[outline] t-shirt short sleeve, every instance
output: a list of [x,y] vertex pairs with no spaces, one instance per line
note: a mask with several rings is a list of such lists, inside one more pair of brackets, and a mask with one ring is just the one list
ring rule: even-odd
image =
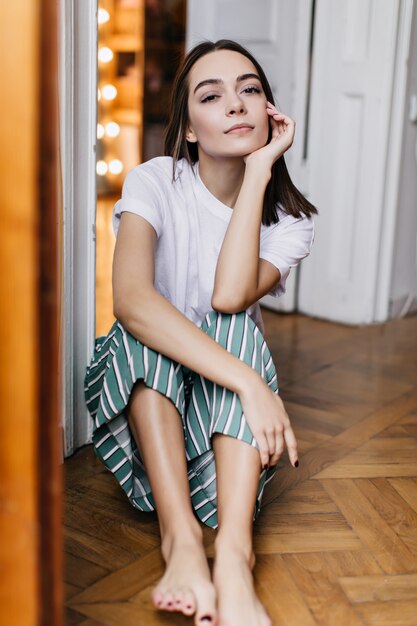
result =
[[282,214],[278,223],[270,226],[261,234],[260,249],[260,257],[270,262],[280,271],[281,277],[280,279],[268,294],[276,297],[285,293],[286,287],[286,283],[291,267],[297,266],[301,260],[310,254],[312,244],[314,240],[314,223],[313,218],[303,217],[299,218],[286,214]]
[[121,215],[124,210],[144,217],[153,227],[156,232],[158,239],[162,232],[164,217],[163,213],[164,207],[163,201],[158,188],[158,183],[154,176],[145,170],[142,164],[134,168],[128,172],[125,178],[122,189],[121,197],[114,206],[112,219],[113,229],[116,236],[119,228]]

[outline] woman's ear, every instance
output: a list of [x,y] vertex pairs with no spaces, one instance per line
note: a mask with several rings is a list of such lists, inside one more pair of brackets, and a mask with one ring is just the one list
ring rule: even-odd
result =
[[188,142],[195,143],[197,142],[197,138],[194,133],[192,129],[189,127],[186,128],[185,137]]

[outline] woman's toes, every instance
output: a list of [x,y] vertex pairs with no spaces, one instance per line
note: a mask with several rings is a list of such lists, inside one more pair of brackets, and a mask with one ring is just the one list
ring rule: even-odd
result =
[[164,595],[162,591],[159,589],[154,589],[152,593],[152,600],[154,604],[157,608],[161,608],[163,604]]
[[183,594],[184,596],[183,590],[179,590],[174,593],[174,606],[175,610],[180,611],[182,611],[183,605]]
[[174,611],[175,609],[176,611],[174,594],[172,592],[168,591],[165,595],[164,600],[164,608],[169,611]]
[[202,592],[201,591],[198,597],[198,612],[196,616],[195,622],[196,626],[214,626],[216,621],[216,595],[214,587],[211,586]]
[[195,624],[198,626],[214,626],[215,624],[215,618],[214,613],[210,611],[210,612],[207,611],[202,613],[200,617],[196,618]]
[[184,614],[188,615],[192,615],[195,611],[195,600],[194,595],[191,591],[187,590],[189,591],[184,591],[183,596],[182,610]]

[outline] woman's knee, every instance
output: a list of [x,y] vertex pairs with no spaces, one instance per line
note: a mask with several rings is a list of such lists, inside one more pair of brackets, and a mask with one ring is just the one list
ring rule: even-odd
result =
[[157,409],[161,405],[170,403],[169,399],[157,389],[148,386],[143,379],[139,379],[134,385],[131,392],[128,405],[136,407],[139,405]]
[[240,353],[244,342],[253,343],[253,339],[260,332],[250,315],[245,311],[234,313],[223,313],[213,310],[207,314],[201,327],[204,331],[215,339],[215,341],[233,353]]
[[271,353],[262,333],[250,315],[245,310],[237,313],[227,314],[215,311],[211,311],[207,314],[201,327],[205,332],[232,354],[248,364],[268,381],[272,381],[276,376],[276,372]]
[[146,386],[142,378],[136,381],[132,388],[126,408],[125,412],[127,416],[129,422],[131,421],[136,410],[137,405],[140,404],[140,398],[143,390]]

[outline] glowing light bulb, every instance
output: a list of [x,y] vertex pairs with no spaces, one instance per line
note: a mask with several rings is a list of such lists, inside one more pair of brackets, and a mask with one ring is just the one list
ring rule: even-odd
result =
[[103,47],[99,48],[98,53],[98,60],[103,63],[107,63],[111,61],[113,58],[113,51],[108,47]]
[[108,122],[105,127],[105,130],[106,134],[110,137],[117,137],[120,133],[120,125],[115,122]]
[[123,164],[120,160],[116,159],[114,159],[110,161],[109,166],[109,170],[111,174],[120,174],[123,170]]
[[104,135],[105,133],[104,126],[100,123],[98,123],[97,126],[97,138],[101,139]]
[[116,98],[117,94],[117,90],[115,86],[109,84],[104,86],[103,86],[101,91],[102,95],[105,100],[112,100]]
[[98,92],[97,97],[99,102],[101,99],[101,90],[99,89],[98,88]]
[[108,166],[106,162],[102,160],[101,160],[97,162],[96,167],[96,171],[98,175],[103,176],[107,173],[108,169]]
[[109,21],[110,17],[108,11],[103,8],[99,8],[98,11],[98,24],[100,25],[105,23]]

